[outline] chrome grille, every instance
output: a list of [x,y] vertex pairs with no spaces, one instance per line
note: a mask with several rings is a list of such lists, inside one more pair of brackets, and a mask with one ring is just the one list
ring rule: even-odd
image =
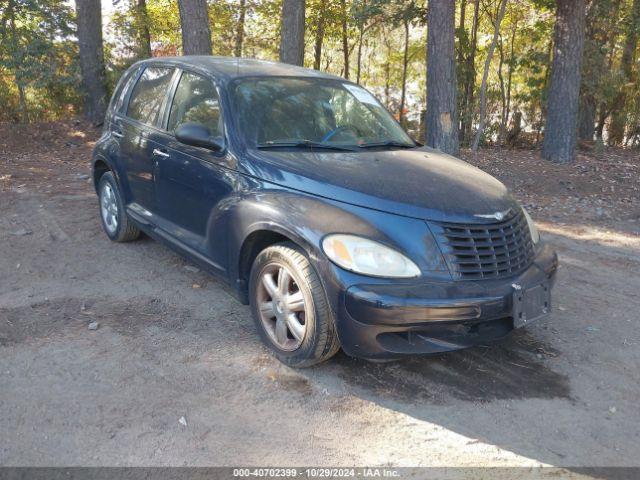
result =
[[461,279],[482,279],[507,277],[518,273],[530,265],[534,256],[534,250],[528,225],[522,211],[518,210],[513,216],[501,222],[489,224],[472,224],[440,223],[436,229],[439,233],[440,243],[454,277]]

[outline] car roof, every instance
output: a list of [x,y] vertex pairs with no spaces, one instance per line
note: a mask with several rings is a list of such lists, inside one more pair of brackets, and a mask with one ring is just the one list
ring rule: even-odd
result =
[[274,76],[307,77],[345,80],[337,76],[314,70],[283,63],[255,59],[215,56],[193,55],[195,56],[165,57],[156,57],[139,62],[135,65],[148,64],[163,64],[209,72],[219,80],[226,82],[236,78],[261,76]]

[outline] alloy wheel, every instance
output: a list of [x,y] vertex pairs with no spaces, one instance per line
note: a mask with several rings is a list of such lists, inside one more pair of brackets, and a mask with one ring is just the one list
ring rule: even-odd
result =
[[257,299],[257,306],[262,324],[269,337],[279,348],[285,351],[293,351],[300,347],[304,339],[306,331],[306,312],[310,303],[296,281],[290,270],[284,265],[275,263],[266,266],[261,273],[256,291]]
[[118,227],[118,206],[115,193],[112,187],[109,183],[105,183],[101,191],[100,200],[101,215],[106,229],[110,234],[114,234]]

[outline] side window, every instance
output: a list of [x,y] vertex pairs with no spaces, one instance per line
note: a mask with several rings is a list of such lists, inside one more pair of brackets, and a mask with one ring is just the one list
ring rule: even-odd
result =
[[208,127],[212,136],[221,136],[223,129],[218,95],[212,80],[185,71],[182,75],[175,93],[169,117],[168,131],[173,132],[179,124],[190,122],[199,123]]
[[174,69],[170,68],[147,67],[140,77],[131,94],[127,111],[127,116],[146,124],[151,125],[155,125],[164,99],[170,84]]
[[118,91],[114,94],[113,103],[113,112],[123,113],[124,111],[125,101],[127,94],[131,89],[132,84],[134,83],[137,78],[140,69],[136,68],[130,72],[127,77],[123,79],[121,83],[118,86]]

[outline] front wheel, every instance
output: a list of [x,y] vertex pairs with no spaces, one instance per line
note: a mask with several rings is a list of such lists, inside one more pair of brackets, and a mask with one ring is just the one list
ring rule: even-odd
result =
[[256,257],[251,271],[249,289],[252,313],[263,341],[272,349],[279,360],[292,367],[307,367],[329,359],[339,350],[339,342],[337,337],[333,315],[329,307],[325,292],[317,274],[302,251],[296,245],[287,242],[271,246],[264,250]]
[[125,211],[121,196],[114,175],[110,172],[105,172],[100,179],[98,187],[101,223],[105,232],[110,239],[117,242],[125,242],[137,239],[140,235],[140,231],[132,222],[128,217]]

